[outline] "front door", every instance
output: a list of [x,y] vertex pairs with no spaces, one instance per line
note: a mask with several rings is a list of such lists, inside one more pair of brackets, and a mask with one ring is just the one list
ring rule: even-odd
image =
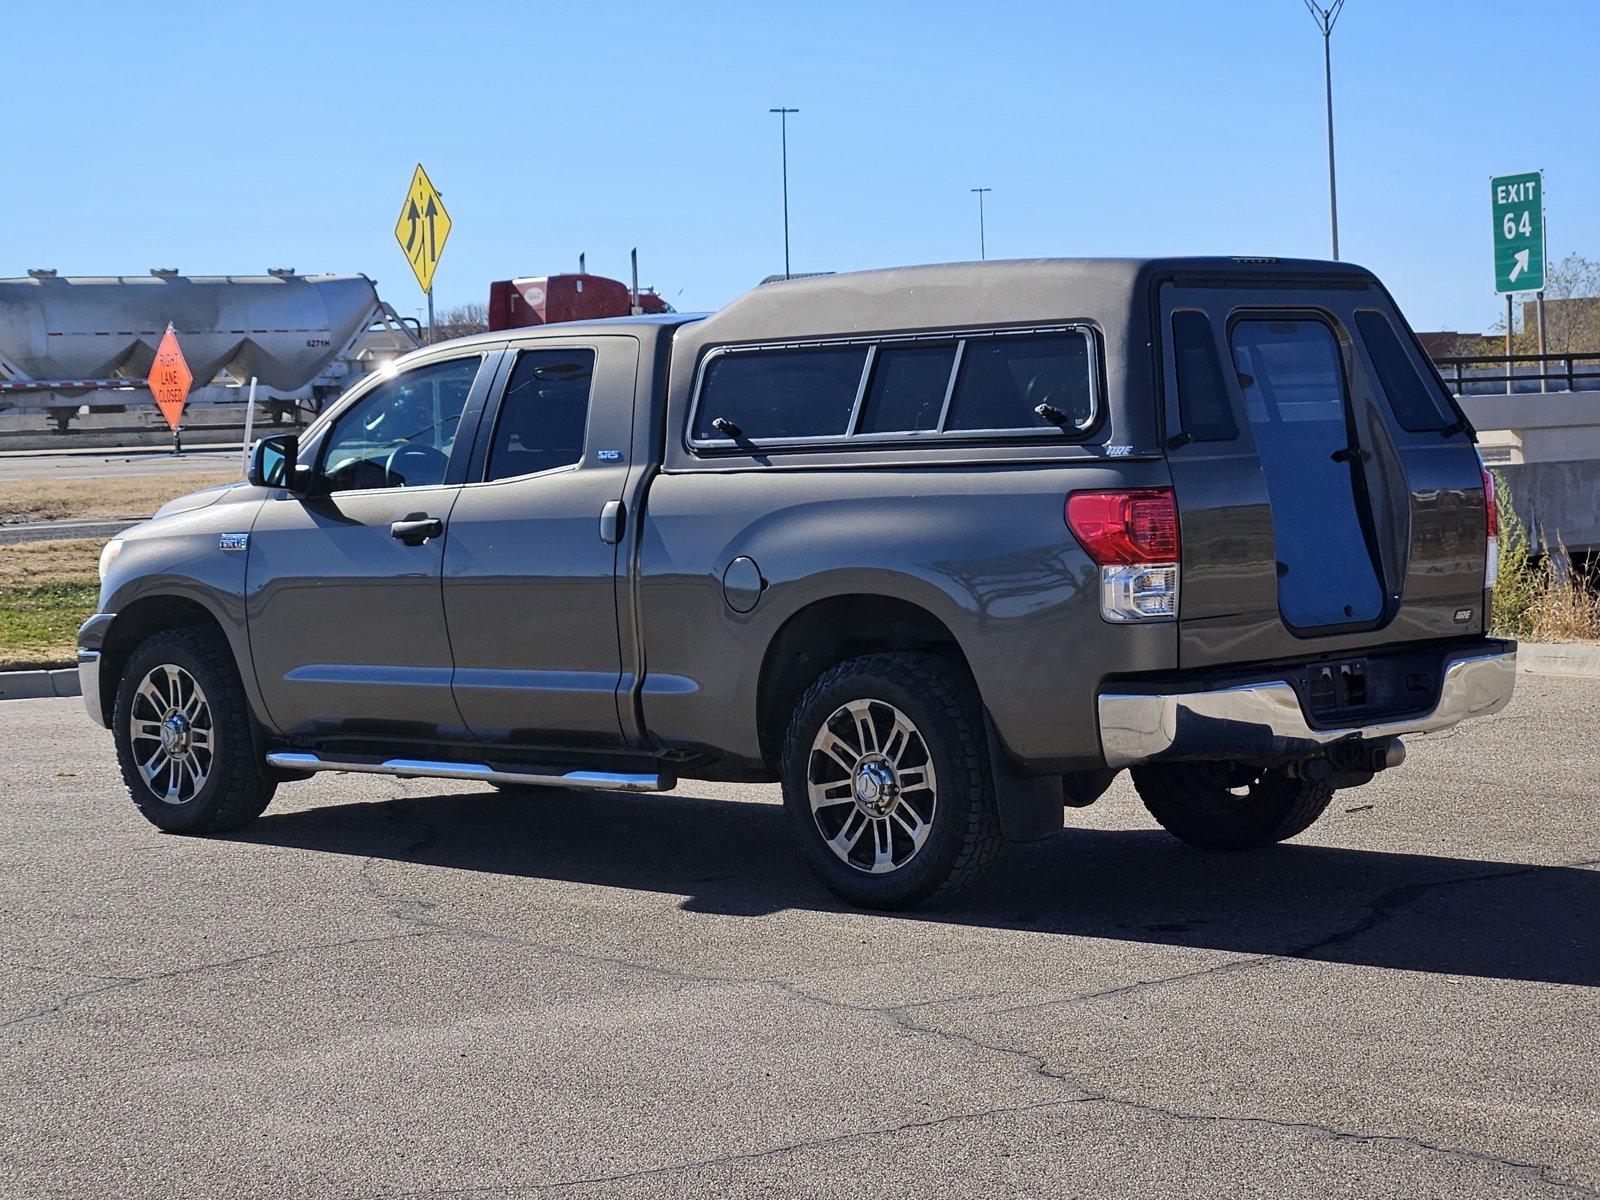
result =
[[444,603],[455,660],[455,702],[473,734],[497,743],[615,746],[623,739],[616,697],[621,671],[616,589],[620,504],[627,475],[637,369],[637,340],[621,336],[537,344],[517,351],[500,401],[486,412],[467,481],[452,513],[444,560]]
[[257,680],[273,723],[282,733],[440,737],[463,732],[450,687],[452,664],[440,586],[446,532],[465,464],[453,460],[470,452],[470,431],[457,441],[458,429],[477,414],[500,354],[477,352],[421,364],[372,386],[340,411],[325,431],[310,438],[301,459],[315,464],[307,494],[285,493],[263,505],[249,537],[247,619]]

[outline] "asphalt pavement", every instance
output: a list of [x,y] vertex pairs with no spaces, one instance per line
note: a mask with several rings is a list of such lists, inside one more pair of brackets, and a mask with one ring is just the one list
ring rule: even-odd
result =
[[0,703],[0,1197],[624,1196],[1053,1197],[1600,1196],[1600,746],[1593,681],[1521,677],[1514,706],[1494,719],[1414,743],[1404,768],[1338,797],[1325,819],[1292,844],[1236,856],[1191,850],[1155,828],[1124,781],[1054,842],[1012,848],[983,888],[944,908],[894,917],[841,909],[801,868],[773,788],[686,783],[669,796],[498,793],[461,784],[330,776],[283,787],[265,817],[243,833],[200,840],[158,834],[134,812],[117,785],[109,740],[70,699]]
[[52,476],[78,478],[115,477],[156,474],[188,474],[238,469],[242,479],[243,471],[240,447],[187,450],[177,456],[166,450],[112,450],[100,449],[50,453],[32,451],[0,453],[0,482]]

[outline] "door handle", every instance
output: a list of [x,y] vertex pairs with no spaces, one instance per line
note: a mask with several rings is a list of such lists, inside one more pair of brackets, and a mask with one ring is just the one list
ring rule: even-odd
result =
[[390,527],[391,537],[413,547],[421,545],[428,539],[441,536],[443,532],[443,523],[441,519],[420,514],[412,514],[402,520],[393,522]]
[[622,540],[623,530],[624,506],[620,500],[607,501],[603,507],[600,520],[600,538],[605,544],[612,545],[618,544]]
[[1351,447],[1334,450],[1330,456],[1333,462],[1340,462],[1369,461],[1372,453],[1364,449]]

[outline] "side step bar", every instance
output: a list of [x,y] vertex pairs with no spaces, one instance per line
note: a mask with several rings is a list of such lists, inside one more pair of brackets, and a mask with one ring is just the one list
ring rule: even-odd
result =
[[549,786],[599,790],[654,792],[669,790],[676,785],[676,779],[656,773],[630,773],[578,770],[555,773],[499,769],[486,764],[396,758],[390,759],[334,759],[307,752],[273,751],[266,755],[268,765],[287,770],[310,772],[327,771],[380,774],[408,778],[435,778],[530,786]]

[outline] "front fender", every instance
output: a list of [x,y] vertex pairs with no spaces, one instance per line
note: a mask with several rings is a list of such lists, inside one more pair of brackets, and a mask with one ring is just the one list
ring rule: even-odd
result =
[[258,718],[264,712],[252,669],[244,602],[247,553],[235,547],[247,536],[259,504],[260,489],[248,489],[259,496],[181,510],[140,525],[121,535],[122,547],[102,581],[98,614],[85,624],[79,635],[80,651],[99,651],[99,688],[114,695],[122,662],[133,645],[160,626],[161,614],[179,606],[195,606],[214,622],[229,645],[251,706]]

